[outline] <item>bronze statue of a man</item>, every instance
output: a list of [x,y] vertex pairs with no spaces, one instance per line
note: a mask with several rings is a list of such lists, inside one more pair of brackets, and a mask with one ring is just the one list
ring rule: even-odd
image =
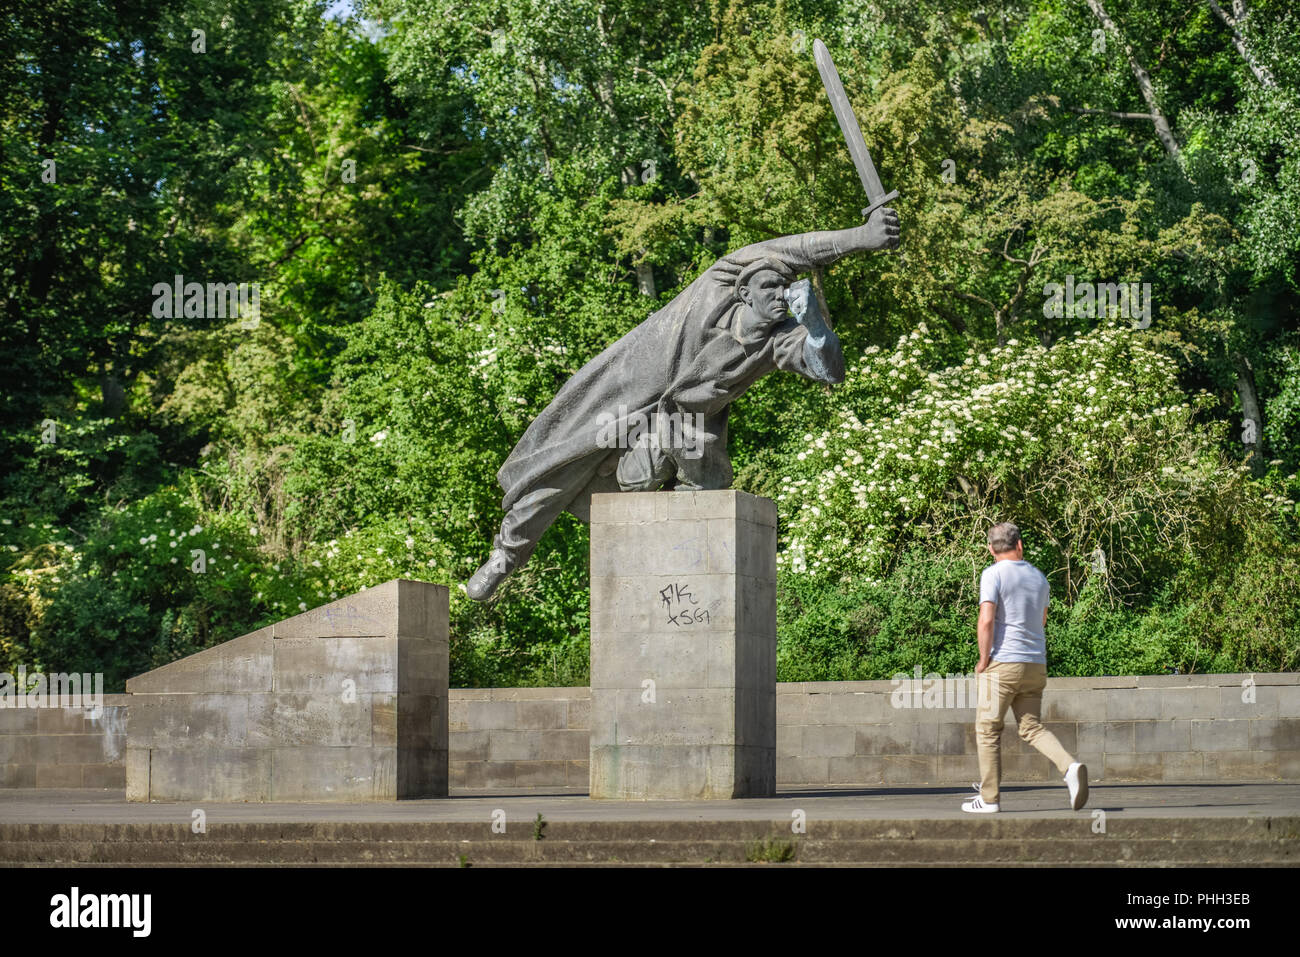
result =
[[565,510],[584,522],[590,519],[590,497],[594,492],[722,489],[730,486],[733,474],[727,451],[727,421],[730,404],[765,374],[779,367],[827,384],[843,381],[844,363],[839,340],[824,319],[806,280],[794,283],[795,276],[857,252],[895,247],[899,240],[899,221],[893,208],[880,207],[865,225],[844,230],[813,232],[752,244],[718,260],[675,298],[575,373],[526,431],[498,473],[506,514],[488,559],[465,586],[471,599],[486,600],[510,573],[527,561],[547,527]]

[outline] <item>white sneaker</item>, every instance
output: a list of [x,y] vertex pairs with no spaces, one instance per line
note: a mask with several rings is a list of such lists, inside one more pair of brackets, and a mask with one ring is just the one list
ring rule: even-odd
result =
[[1065,775],[1064,780],[1069,790],[1071,810],[1078,810],[1085,805],[1088,795],[1087,768],[1084,764],[1076,762],[1071,764]]
[[961,805],[961,809],[966,812],[973,813],[996,813],[1001,810],[999,804],[986,804],[981,797],[977,796],[970,801],[965,802]]

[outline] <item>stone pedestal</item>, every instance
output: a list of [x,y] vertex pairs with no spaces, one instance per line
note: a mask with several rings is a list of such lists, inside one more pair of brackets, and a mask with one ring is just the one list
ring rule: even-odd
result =
[[590,796],[597,800],[705,800],[769,796],[775,793],[776,707],[776,509],[773,501],[734,490],[716,491],[597,494],[591,500],[591,671]]
[[381,801],[448,796],[448,591],[445,586],[394,579],[128,680],[127,799],[133,801]]

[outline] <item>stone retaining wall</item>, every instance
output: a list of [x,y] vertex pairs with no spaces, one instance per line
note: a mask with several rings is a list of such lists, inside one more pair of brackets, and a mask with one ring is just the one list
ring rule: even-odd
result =
[[[1050,678],[1043,696],[1042,720],[1067,750],[1089,766],[1091,780],[1118,782],[1300,780],[1300,673],[1278,674]],[[913,682],[813,683],[778,685],[778,781],[784,784],[968,784],[979,777],[974,734],[974,708],[926,707],[922,688]],[[1004,780],[1015,782],[1056,781],[1060,775],[1046,759],[1019,738],[1009,710],[1002,738]]]
[[[1300,780],[1300,673],[1277,674],[1050,678],[1044,695],[1043,720],[1067,749],[1089,765],[1091,779],[1118,782]],[[945,688],[916,680],[900,681],[782,683],[777,685],[777,785],[967,785],[979,776],[973,731],[975,683],[950,681]],[[586,741],[591,700],[588,688],[451,690],[450,694],[450,775],[452,787],[474,789],[501,787],[587,787]],[[1009,714],[1003,737],[1003,775],[1007,782],[1053,781],[1060,775],[1043,757],[1019,739]]]
[[485,789],[496,787],[566,787],[586,790],[589,783],[589,725],[591,710],[590,688],[584,687],[562,688],[476,689],[451,689],[449,693],[449,780],[452,788]]
[[[1044,697],[1043,721],[1090,769],[1091,779],[1112,782],[1211,781],[1300,781],[1300,673],[1284,674],[1050,678]],[[934,705],[942,696],[929,683],[875,681],[777,684],[777,785],[967,785],[978,776],[973,733],[974,708],[926,707],[926,688]],[[590,689],[580,688],[452,689],[449,704],[450,787],[459,789],[566,788],[587,790]],[[81,709],[0,709],[0,787],[123,787],[126,695],[106,695],[103,715],[93,720]],[[1004,737],[1004,779],[1015,783],[1055,780],[1055,769],[1019,740],[1009,722]]]
[[0,708],[0,788],[124,788],[127,709],[129,695],[104,695],[102,708],[95,710],[83,708]]

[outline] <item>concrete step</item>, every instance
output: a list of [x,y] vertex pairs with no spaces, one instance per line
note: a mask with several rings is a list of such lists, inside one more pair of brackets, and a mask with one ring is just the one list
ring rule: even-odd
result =
[[1089,818],[1007,818],[810,821],[808,834],[790,834],[789,825],[754,821],[601,821],[548,823],[541,840],[534,839],[530,821],[510,825],[506,834],[492,834],[487,824],[460,822],[349,822],[212,824],[206,834],[193,834],[188,825],[159,823],[0,823],[0,865],[99,864],[130,865],[461,865],[462,857],[473,865],[518,864],[588,865],[744,863],[787,856],[785,863],[835,865],[1106,865],[1300,865],[1300,817],[1128,818],[1109,822],[1106,834],[1092,833]]
[[[461,856],[474,863],[738,863],[763,861],[761,854],[751,854],[748,845],[734,842],[664,842],[660,846],[623,842],[529,842],[321,843],[300,841],[268,843],[217,842],[164,844],[18,843],[5,848],[2,864],[253,864],[394,864],[455,865]],[[832,842],[795,841],[787,845],[793,860],[807,864],[948,864],[963,861],[985,865],[1033,863],[1045,864],[1258,865],[1298,865],[1300,857],[1294,849],[1267,842],[1190,841],[1173,844],[1161,841],[1113,842],[1064,841],[1016,842]]]
[[[807,835],[792,835],[789,820],[731,819],[609,819],[545,821],[543,839],[578,841],[619,839],[631,841],[742,840],[771,835],[841,840],[912,839],[940,840],[1122,836],[1135,839],[1239,838],[1244,839],[1300,838],[1300,815],[1110,817],[1105,835],[1093,835],[1093,818],[1085,810],[1073,816],[1033,817],[1008,814],[941,818],[807,818]],[[225,841],[323,840],[348,841],[533,840],[533,821],[524,817],[508,821],[505,834],[493,834],[489,821],[441,820],[413,820],[221,821],[212,810],[206,835],[192,834],[190,821],[0,821],[0,845],[9,840],[127,842],[214,839],[219,831]]]

